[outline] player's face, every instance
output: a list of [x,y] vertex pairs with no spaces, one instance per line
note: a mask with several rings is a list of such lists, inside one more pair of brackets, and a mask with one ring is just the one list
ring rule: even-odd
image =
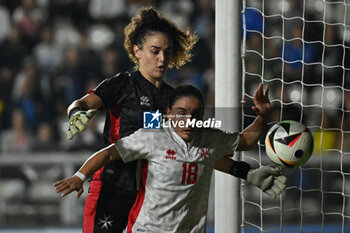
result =
[[153,81],[154,80],[161,80],[163,77],[172,58],[172,42],[170,38],[166,34],[162,33],[155,33],[146,37],[145,41],[141,48],[135,45],[134,48],[134,52],[139,61],[139,69],[143,76],[149,80]]
[[[176,133],[183,139],[187,142],[190,142],[196,132],[196,128],[192,128],[191,126],[185,125],[187,121],[195,119],[198,120],[202,120],[203,116],[203,108],[201,102],[196,97],[190,96],[188,97],[182,97],[174,103],[171,109],[168,109],[168,117],[173,123],[173,127]],[[184,122],[182,125],[178,122]]]

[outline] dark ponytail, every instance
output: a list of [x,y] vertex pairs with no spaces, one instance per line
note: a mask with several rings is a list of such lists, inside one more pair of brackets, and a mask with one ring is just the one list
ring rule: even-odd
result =
[[198,99],[200,103],[202,108],[204,109],[204,100],[202,95],[200,91],[195,87],[191,85],[182,85],[175,88],[170,96],[168,103],[168,108],[169,106],[170,110],[177,100],[178,101],[180,98],[185,97],[194,97]]

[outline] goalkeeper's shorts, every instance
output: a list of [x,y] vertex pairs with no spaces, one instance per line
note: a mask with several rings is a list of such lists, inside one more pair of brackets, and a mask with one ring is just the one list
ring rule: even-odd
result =
[[129,196],[125,196],[115,195],[112,190],[114,189],[107,184],[104,185],[101,180],[91,180],[89,192],[85,205],[84,210],[84,214],[83,233],[122,233],[127,225],[129,212],[133,205],[135,201],[136,195]]

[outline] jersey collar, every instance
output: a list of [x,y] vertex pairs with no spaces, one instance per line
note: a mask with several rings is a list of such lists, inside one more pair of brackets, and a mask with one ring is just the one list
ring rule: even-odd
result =
[[201,132],[196,132],[196,133],[192,139],[190,143],[185,142],[175,131],[173,127],[171,126],[170,121],[166,121],[165,124],[166,127],[163,127],[164,130],[165,128],[165,132],[167,132],[176,142],[177,143],[183,148],[187,150],[189,150],[190,147],[193,146],[198,143],[198,140],[200,140],[201,134]]
[[167,121],[166,121],[164,126],[165,130],[179,145],[187,150],[188,146],[188,144],[176,133],[174,129],[171,125],[169,120]]
[[147,85],[151,86],[156,89],[159,90],[161,90],[163,86],[164,81],[162,80],[161,84],[159,88],[159,89],[152,83],[142,75],[142,73],[138,70],[135,71],[136,76],[142,80],[142,82],[146,84]]

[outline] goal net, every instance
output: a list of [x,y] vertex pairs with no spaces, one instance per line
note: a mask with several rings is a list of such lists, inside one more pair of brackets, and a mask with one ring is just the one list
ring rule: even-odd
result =
[[[268,127],[282,120],[293,120],[304,123],[311,131],[314,137],[314,153],[310,160],[300,168],[283,168],[283,174],[287,176],[287,187],[282,196],[276,199],[272,199],[248,185],[242,184],[242,213],[241,232],[350,232],[350,0],[344,0],[242,0],[242,76],[242,100],[243,104],[242,127],[249,125],[255,117],[254,113],[244,106],[252,106],[254,92],[260,82],[270,86],[269,98],[273,107]],[[263,137],[254,150],[242,154],[242,159],[256,166],[273,164],[266,156]]]

